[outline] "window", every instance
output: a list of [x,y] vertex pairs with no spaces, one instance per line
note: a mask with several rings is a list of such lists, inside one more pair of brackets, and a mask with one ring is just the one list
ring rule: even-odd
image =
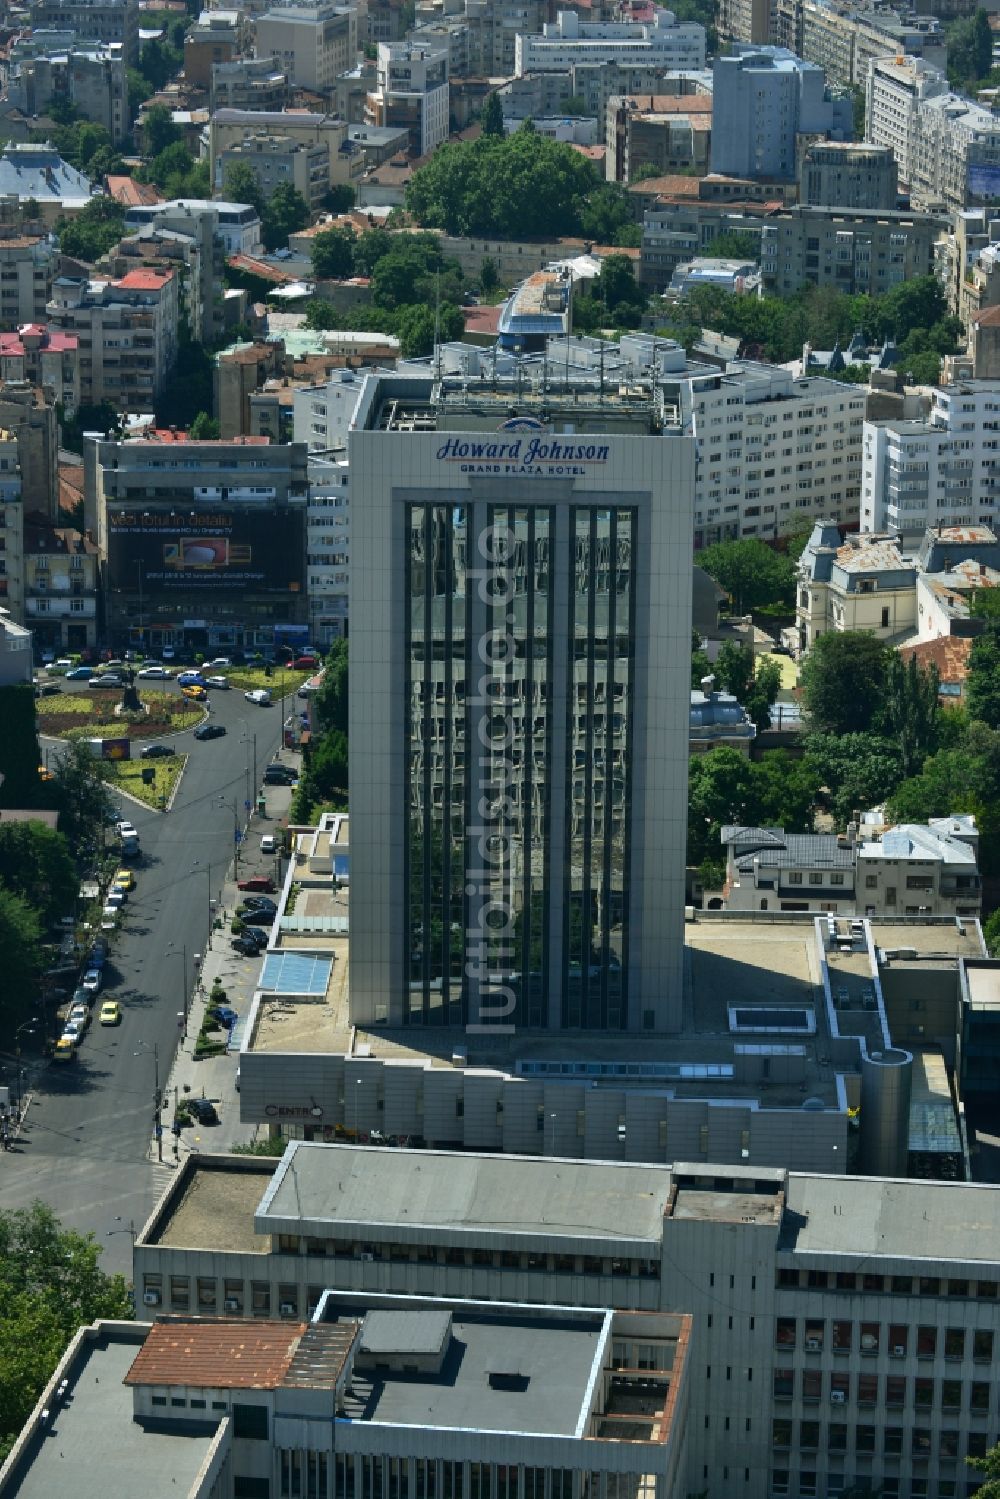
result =
[[833,1452],[845,1452],[847,1447],[847,1435],[848,1429],[846,1425],[841,1423],[831,1423],[828,1432],[828,1451]]
[[792,1447],[792,1421],[784,1418],[777,1418],[772,1421],[772,1447],[778,1449]]
[[907,1351],[908,1339],[908,1327],[904,1324],[889,1324],[888,1351],[891,1357],[904,1357]]
[[956,1411],[961,1409],[962,1397],[962,1386],[959,1380],[943,1380],[942,1385],[942,1409]]
[[878,1376],[873,1374],[861,1374],[858,1379],[858,1405],[865,1407],[873,1407],[877,1404],[878,1394]]
[[822,1396],[822,1371],[809,1369],[803,1372],[802,1398],[804,1403],[817,1404]]
[[886,1407],[894,1409],[901,1409],[905,1405],[906,1385],[906,1379],[898,1376],[888,1376],[886,1382]]
[[850,1352],[852,1344],[853,1323],[847,1321],[835,1321],[832,1325],[832,1346],[835,1353],[845,1353]]
[[915,1388],[914,1403],[917,1410],[929,1410],[933,1407],[934,1384],[933,1379],[925,1378],[917,1378],[915,1382]]
[[880,1328],[878,1324],[868,1323],[861,1323],[860,1349],[863,1355],[874,1355],[878,1353],[880,1341]]
[[796,1344],[796,1320],[792,1318],[778,1318],[776,1322],[775,1345],[781,1348],[794,1348]]
[[990,1408],[989,1394],[990,1388],[989,1384],[984,1382],[973,1382],[970,1391],[970,1410],[975,1413],[987,1413]]
[[819,1445],[819,1433],[820,1429],[818,1421],[804,1421],[800,1422],[800,1430],[799,1445],[802,1450],[817,1450]]
[[949,1328],[945,1330],[944,1345],[944,1355],[946,1359],[955,1360],[960,1360],[964,1358],[965,1350],[965,1330],[961,1328]]
[[994,1335],[992,1331],[986,1330],[978,1330],[973,1333],[973,1359],[977,1362],[990,1362],[993,1357]]
[[876,1436],[877,1427],[869,1425],[858,1425],[855,1429],[855,1448],[858,1453],[866,1453],[871,1454],[875,1452]]
[[899,1427],[885,1427],[883,1446],[884,1454],[890,1456],[902,1454],[903,1429]]
[[245,1404],[234,1402],[232,1407],[234,1426],[234,1436],[239,1439],[268,1440],[269,1433],[268,1410],[266,1406]]
[[919,1326],[917,1330],[917,1358],[934,1358],[936,1354],[937,1338],[937,1328],[929,1326]]

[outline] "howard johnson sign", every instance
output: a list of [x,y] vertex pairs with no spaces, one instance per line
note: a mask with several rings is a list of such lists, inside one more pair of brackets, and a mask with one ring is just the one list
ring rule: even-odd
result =
[[553,477],[584,476],[596,466],[608,463],[610,455],[610,445],[593,442],[567,441],[524,434],[511,437],[496,437],[469,439],[452,435],[438,447],[435,456],[439,461],[458,464],[462,473],[473,473]]

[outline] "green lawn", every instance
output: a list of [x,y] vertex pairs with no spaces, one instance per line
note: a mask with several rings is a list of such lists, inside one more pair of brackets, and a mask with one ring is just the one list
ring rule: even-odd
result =
[[[106,763],[108,785],[116,789],[122,789],[152,808],[158,808],[168,802],[186,765],[187,755],[177,755],[167,759],[122,761]],[[156,777],[151,785],[144,784],[141,771],[154,767]]]
[[286,696],[292,694],[320,668],[308,671],[286,669],[283,673],[280,667],[276,666],[269,677],[261,667],[235,667],[218,673],[226,676],[234,690],[244,691],[262,689],[269,690],[274,698],[280,698],[283,685]]
[[120,692],[95,690],[85,694],[65,693],[37,700],[36,713],[39,732],[45,736],[61,738],[104,738],[125,737],[142,740],[153,739],[182,731],[199,723],[205,715],[199,705],[177,694],[145,691],[140,687],[140,698],[149,710],[145,713],[116,715],[114,709],[120,702]]

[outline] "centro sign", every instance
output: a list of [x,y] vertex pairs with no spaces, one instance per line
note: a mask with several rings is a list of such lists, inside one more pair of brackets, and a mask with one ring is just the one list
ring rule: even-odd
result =
[[323,1114],[322,1108],[317,1105],[311,1106],[294,1106],[267,1104],[264,1111],[266,1116],[270,1118],[290,1118],[294,1119],[313,1118],[320,1118]]
[[548,477],[585,476],[594,465],[603,465],[609,461],[610,448],[608,444],[563,441],[520,436],[508,439],[469,440],[453,435],[438,447],[435,456],[440,461],[459,464],[462,473],[519,474]]

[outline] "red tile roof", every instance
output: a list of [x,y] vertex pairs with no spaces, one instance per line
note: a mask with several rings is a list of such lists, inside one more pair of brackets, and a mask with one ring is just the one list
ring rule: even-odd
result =
[[156,291],[160,290],[173,278],[174,272],[170,270],[162,272],[147,269],[130,271],[113,283],[118,289]]
[[278,266],[269,264],[258,258],[244,254],[236,254],[227,258],[227,265],[232,269],[245,272],[276,284],[284,285],[298,281],[301,277],[298,273],[286,270]]
[[128,206],[150,206],[163,201],[162,195],[154,185],[139,182],[130,175],[108,175],[107,179],[108,193],[113,199]]
[[125,1385],[161,1387],[179,1385],[208,1388],[274,1389],[282,1384],[307,1325],[303,1323],[228,1321],[181,1322],[163,1321],[155,1323],[125,1377]]
[[1000,325],[1000,306],[992,306],[984,309],[974,315],[973,321],[976,326],[982,325],[993,326]]
[[906,659],[913,656],[921,667],[936,666],[941,684],[958,683],[964,686],[968,676],[972,639],[949,635],[915,645],[902,647],[899,653]]

